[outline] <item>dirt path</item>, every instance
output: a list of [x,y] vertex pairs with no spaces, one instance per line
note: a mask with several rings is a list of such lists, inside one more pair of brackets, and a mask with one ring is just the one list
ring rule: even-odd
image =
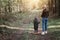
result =
[[33,29],[27,30],[25,30],[22,28],[16,30],[19,30],[17,31],[13,31],[11,34],[10,32],[6,33],[0,33],[0,40],[56,40],[56,38],[53,34],[48,32],[49,33],[43,36],[40,34],[41,32],[41,30],[39,30],[39,33],[38,35],[33,34],[34,30],[33,32]]
[[40,34],[36,35],[28,32],[27,31],[19,30],[19,31],[8,34],[5,33],[1,34],[0,35],[0,40],[55,40],[55,38],[52,34],[51,36],[51,33],[49,33],[43,36]]

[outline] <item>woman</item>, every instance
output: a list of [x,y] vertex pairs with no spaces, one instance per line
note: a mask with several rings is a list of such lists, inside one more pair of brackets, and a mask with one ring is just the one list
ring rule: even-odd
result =
[[42,34],[41,32],[42,35],[47,34],[47,22],[48,22],[49,10],[48,12],[46,5],[43,9],[42,16],[41,14],[42,20]]

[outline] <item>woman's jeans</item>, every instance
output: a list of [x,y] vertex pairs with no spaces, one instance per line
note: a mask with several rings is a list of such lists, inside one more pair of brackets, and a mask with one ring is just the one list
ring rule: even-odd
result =
[[48,18],[42,18],[42,29],[43,33],[45,31],[47,31],[47,26]]

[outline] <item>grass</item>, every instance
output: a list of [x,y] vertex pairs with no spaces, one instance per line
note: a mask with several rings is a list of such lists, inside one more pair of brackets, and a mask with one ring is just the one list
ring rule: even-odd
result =
[[60,19],[49,19],[48,25],[60,25]]

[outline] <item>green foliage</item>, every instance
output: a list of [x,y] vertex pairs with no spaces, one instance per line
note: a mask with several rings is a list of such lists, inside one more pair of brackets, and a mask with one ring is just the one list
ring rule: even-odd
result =
[[[0,0],[0,24],[4,24],[5,25],[6,24],[5,22],[8,21],[11,22],[11,21],[15,20],[15,17],[13,16],[13,14],[12,14],[12,8],[11,8],[11,4],[12,2],[10,0]],[[8,23],[7,24],[8,24]]]

